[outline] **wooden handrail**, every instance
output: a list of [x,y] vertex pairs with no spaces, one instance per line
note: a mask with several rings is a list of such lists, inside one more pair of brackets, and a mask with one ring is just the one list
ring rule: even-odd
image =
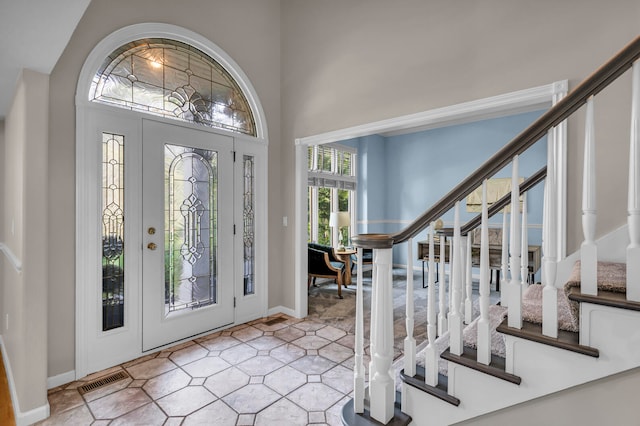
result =
[[440,217],[452,208],[457,200],[461,200],[481,185],[484,180],[492,176],[512,161],[515,156],[524,152],[541,138],[546,135],[548,131],[565,120],[591,98],[605,88],[630,68],[634,62],[640,58],[640,37],[637,37],[581,83],[577,87],[496,153],[475,171],[404,229],[394,234],[362,234],[351,237],[355,246],[369,248],[388,248],[412,238],[427,227],[433,221]]

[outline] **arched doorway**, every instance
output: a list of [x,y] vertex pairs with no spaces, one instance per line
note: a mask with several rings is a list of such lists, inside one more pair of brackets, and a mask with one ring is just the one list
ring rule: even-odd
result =
[[235,62],[211,41],[186,29],[164,24],[138,24],[114,32],[95,47],[82,68],[76,96],[77,129],[76,148],[77,211],[76,220],[76,372],[77,378],[161,348],[217,329],[263,316],[267,308],[266,216],[267,132],[263,111],[250,82]]

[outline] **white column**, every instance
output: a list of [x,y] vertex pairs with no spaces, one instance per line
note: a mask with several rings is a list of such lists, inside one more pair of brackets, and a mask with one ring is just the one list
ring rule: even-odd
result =
[[428,345],[425,351],[425,384],[432,386],[436,386],[438,381],[438,356],[435,347],[436,334],[437,330],[436,319],[436,302],[435,279],[435,272],[436,264],[434,258],[434,232],[435,222],[431,222],[429,233],[429,265],[428,270],[427,329]]
[[359,247],[357,250],[357,272],[356,307],[355,340],[354,389],[354,411],[357,413],[364,413],[365,388],[364,386],[365,382],[363,355],[364,350],[363,333],[363,277],[362,270],[363,248]]
[[404,341],[404,368],[405,374],[411,377],[415,375],[416,369],[416,341],[413,335],[414,327],[414,302],[413,279],[413,238],[408,239],[407,262],[406,296],[406,337]]
[[473,313],[472,290],[472,248],[471,237],[467,234],[466,243],[466,250],[467,254],[465,260],[466,265],[465,269],[466,269],[465,279],[466,283],[465,314],[465,323],[468,324],[473,321]]
[[520,276],[521,268],[520,219],[519,218],[520,207],[519,198],[518,156],[516,155],[513,160],[512,167],[511,204],[511,212],[510,249],[510,271],[511,275],[509,283],[509,301],[508,326],[521,329],[522,327],[521,302],[522,298],[522,289]]
[[487,196],[487,181],[484,179],[482,190],[482,212],[481,235],[480,262],[480,283],[479,287],[480,315],[477,332],[477,361],[482,364],[489,365],[491,358],[491,334],[489,316],[490,292],[489,246],[488,241],[488,219]]
[[627,299],[633,301],[640,301],[640,62],[636,61],[633,66],[632,73],[632,103],[629,165],[628,222],[630,241],[627,251]]
[[454,355],[461,355],[463,351],[463,338],[462,333],[463,325],[463,321],[459,311],[461,297],[462,279],[461,244],[460,223],[459,202],[456,202],[454,209],[454,232],[453,241],[451,242],[452,252],[450,259],[450,267],[451,271],[450,280],[450,288],[451,310],[448,317],[450,336],[450,352]]
[[439,336],[443,334],[448,330],[447,319],[448,308],[447,300],[445,276],[445,238],[444,234],[440,234],[440,247],[439,252],[440,262],[439,284],[438,282],[439,290],[439,303],[438,326],[438,334]]
[[508,285],[509,281],[508,274],[508,237],[509,233],[507,217],[507,207],[505,207],[502,212],[503,216],[502,232],[501,263],[501,278],[500,295],[501,305],[508,308]]
[[523,196],[522,218],[521,253],[521,279],[523,289],[528,286],[528,278],[529,274],[528,263],[528,225],[527,202],[527,195],[526,192]]
[[595,135],[594,114],[593,95],[587,102],[585,132],[583,187],[582,209],[583,211],[582,222],[584,237],[584,241],[581,246],[581,293],[592,295],[597,295],[597,247],[595,241],[596,219],[596,189],[595,152]]
[[395,387],[393,378],[389,373],[393,359],[393,345],[394,341],[393,322],[392,262],[392,248],[374,249],[374,263],[376,267],[376,274],[374,278],[374,290],[377,294],[375,305],[372,305],[371,323],[375,325],[375,347],[372,353],[372,359],[370,375],[370,409],[371,417],[385,425],[394,416]]
[[547,169],[547,175],[545,181],[543,212],[543,243],[542,247],[543,253],[543,272],[542,279],[544,284],[543,293],[543,323],[542,330],[543,334],[550,337],[557,338],[558,331],[557,298],[557,290],[555,285],[557,265],[557,252],[558,248],[556,234],[558,229],[557,224],[558,217],[557,208],[555,173],[556,151],[550,146],[548,150]]

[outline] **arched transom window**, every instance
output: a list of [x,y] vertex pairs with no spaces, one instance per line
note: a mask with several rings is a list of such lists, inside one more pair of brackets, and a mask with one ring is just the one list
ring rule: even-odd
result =
[[93,78],[89,94],[90,100],[154,114],[255,136],[256,132],[255,121],[247,99],[233,77],[217,62],[206,54],[190,45],[178,41],[161,38],[147,38],[130,42],[113,51],[104,61]]

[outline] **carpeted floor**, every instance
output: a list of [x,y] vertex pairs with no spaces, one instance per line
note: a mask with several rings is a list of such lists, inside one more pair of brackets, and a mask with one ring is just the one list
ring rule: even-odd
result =
[[[347,288],[343,288],[342,292],[344,299],[338,299],[337,294],[337,285],[330,279],[317,279],[317,287],[312,286],[309,293],[309,317],[320,322],[326,323],[343,330],[351,334],[355,334],[356,275],[354,275],[352,284]],[[405,322],[406,312],[406,269],[393,269],[394,324],[394,359],[402,355],[402,351],[406,334],[406,326]],[[427,289],[422,289],[421,273],[415,273],[414,278],[414,293],[415,317],[414,337],[419,344],[426,339],[426,313]],[[365,346],[368,346],[368,340],[370,333],[371,283],[371,270],[363,270],[364,317],[364,326]]]
[[[337,286],[333,280],[318,278],[315,287],[311,286],[309,293],[308,314],[311,319],[334,326],[351,334],[355,334],[356,275],[354,273],[353,282],[348,288],[343,288],[342,292],[344,299],[338,299],[337,294]],[[406,333],[406,269],[395,268],[393,273],[394,323],[394,360],[402,355]],[[422,273],[417,270],[414,274],[414,336],[417,346],[426,340],[427,310],[427,288],[422,288]],[[368,346],[368,340],[370,333],[371,279],[371,270],[364,269],[363,274],[364,316],[364,326],[365,346]],[[491,291],[491,303],[496,303],[500,296],[496,291]],[[478,295],[477,281],[473,283],[473,300],[477,299]],[[438,284],[436,284],[436,298],[439,292]],[[438,305],[438,300],[436,300],[436,310]]]

